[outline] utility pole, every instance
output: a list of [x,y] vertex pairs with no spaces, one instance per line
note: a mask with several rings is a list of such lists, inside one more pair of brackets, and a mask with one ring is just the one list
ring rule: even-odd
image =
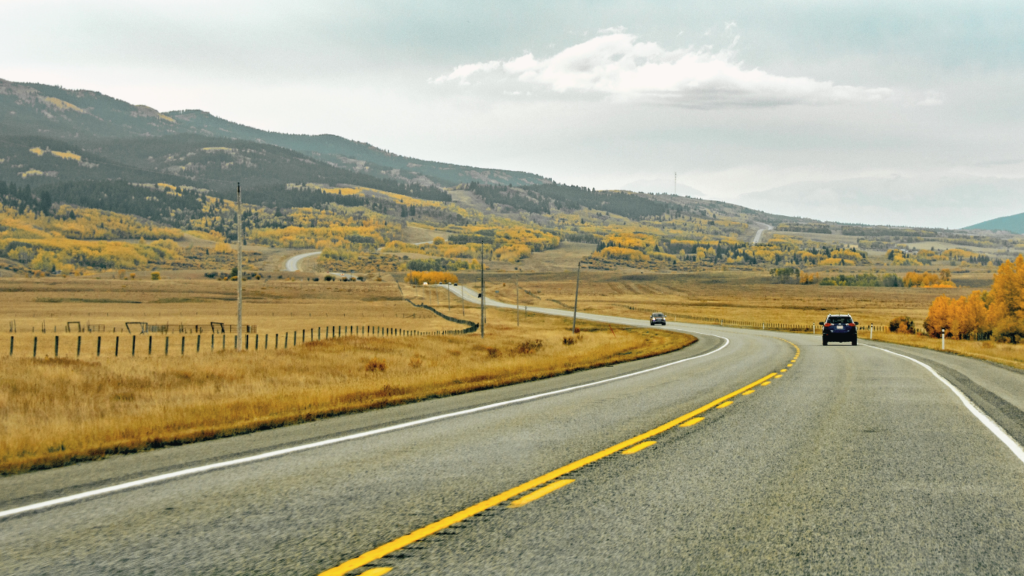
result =
[[481,290],[480,294],[481,308],[481,317],[480,324],[481,338],[484,338],[485,324],[485,288],[484,265],[484,248],[481,246],[481,257],[480,261],[481,273]]
[[516,286],[516,298],[517,320],[517,327],[519,327],[519,321],[520,323],[519,314],[519,293],[518,278],[519,274],[517,269],[515,280]]
[[480,337],[483,338],[483,325],[487,320],[486,305],[484,302],[485,294],[483,290],[483,246],[480,246]]
[[240,181],[237,185],[237,285],[237,324],[236,351],[241,350],[243,325],[242,310],[242,241],[243,236],[242,219],[242,206],[240,188]]
[[578,262],[578,270],[574,303],[573,326],[573,335],[576,331],[577,305],[578,307],[578,295],[579,289],[580,271],[582,262]]

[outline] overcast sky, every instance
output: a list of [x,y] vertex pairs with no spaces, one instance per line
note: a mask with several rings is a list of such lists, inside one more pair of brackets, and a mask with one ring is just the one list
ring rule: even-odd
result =
[[743,203],[772,211],[848,221],[957,227],[1024,211],[1024,2],[729,1],[461,2],[162,2],[2,1],[4,32],[0,37],[0,78],[89,89],[164,111],[197,108],[236,122],[281,132],[341,135],[413,157],[478,166],[526,170],[576,185],[671,192],[676,171],[681,192]]

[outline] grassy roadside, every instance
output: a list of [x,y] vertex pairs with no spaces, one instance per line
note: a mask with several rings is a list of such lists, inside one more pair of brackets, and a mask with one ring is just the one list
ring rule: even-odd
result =
[[[1005,343],[999,343],[988,341],[955,340],[947,337],[945,352],[987,361],[1019,369],[1024,369],[1024,346]],[[941,350],[941,340],[923,335],[897,334],[876,334],[874,339],[878,341],[893,343],[939,351]]]
[[683,348],[696,340],[691,336],[659,330],[618,328],[581,322],[581,332],[573,338],[566,319],[533,316],[517,327],[514,312],[489,311],[486,340],[477,335],[409,338],[346,338],[314,342],[293,349],[254,354],[228,352],[180,358],[124,358],[114,361],[4,359],[0,363],[6,374],[0,382],[0,474],[15,473],[123,453],[232,435],[330,416],[522,382],[594,367],[652,356]]

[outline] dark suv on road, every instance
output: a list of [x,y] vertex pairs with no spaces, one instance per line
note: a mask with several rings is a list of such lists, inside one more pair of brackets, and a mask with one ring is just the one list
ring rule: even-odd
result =
[[657,324],[667,325],[667,321],[665,315],[662,313],[656,312],[651,315],[650,320],[650,324],[653,326]]
[[857,346],[857,322],[853,321],[851,316],[847,314],[830,314],[824,322],[818,322],[823,327],[822,334],[822,342],[825,347],[831,342],[851,342],[853,346]]

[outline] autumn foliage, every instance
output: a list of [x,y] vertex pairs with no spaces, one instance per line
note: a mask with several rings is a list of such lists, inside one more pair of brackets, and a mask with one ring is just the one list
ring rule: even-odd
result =
[[953,299],[944,295],[934,299],[924,326],[931,336],[940,336],[944,328],[948,337],[958,339],[991,335],[994,339],[1015,343],[1024,337],[1024,256],[1018,255],[1017,260],[1004,262],[995,275],[992,288],[990,292],[974,291],[971,295]]
[[908,287],[941,288],[953,288],[957,286],[952,282],[949,269],[942,269],[938,275],[925,272],[926,273],[908,272],[904,278],[904,285]]
[[405,277],[405,281],[411,284],[423,284],[421,283],[436,284],[449,283],[458,284],[458,277],[449,272],[431,271],[409,271]]

